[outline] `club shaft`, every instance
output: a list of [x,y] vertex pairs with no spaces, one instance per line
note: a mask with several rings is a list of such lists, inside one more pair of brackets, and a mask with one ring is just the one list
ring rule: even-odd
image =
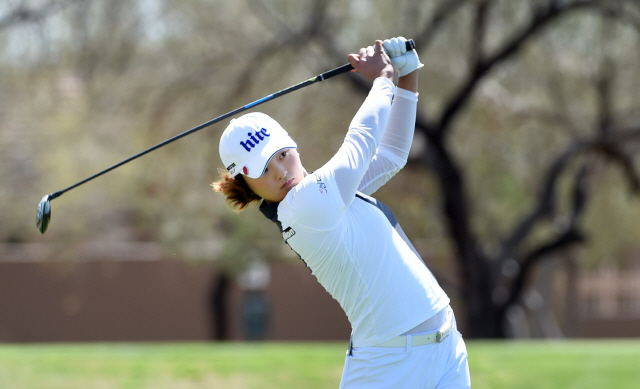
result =
[[155,150],[175,141],[230,117],[234,116],[244,111],[264,103],[312,84],[326,80],[334,76],[351,71],[353,68],[349,63],[342,66],[320,74],[312,78],[252,102],[208,121],[179,134],[128,158],[81,181],[66,188],[50,194],[49,199],[51,200],[58,197],[64,193],[92,180],[138,158]]
[[[117,168],[142,156],[188,135],[249,109],[264,103],[312,84],[326,80],[337,75],[351,71],[353,68],[350,64],[346,64],[318,75],[317,76],[262,98],[217,117],[190,129],[179,134],[145,150],[91,176],[79,182],[64,189],[54,192],[49,195],[49,200],[56,198],[64,193],[92,180]],[[406,41],[406,51],[415,49],[414,41],[410,39]]]

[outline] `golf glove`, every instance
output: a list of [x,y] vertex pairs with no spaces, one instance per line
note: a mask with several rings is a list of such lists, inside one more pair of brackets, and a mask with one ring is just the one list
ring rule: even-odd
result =
[[395,69],[399,72],[399,76],[402,77],[424,66],[419,60],[417,52],[414,50],[406,51],[406,40],[403,36],[390,39],[383,40],[383,46],[387,54],[390,58]]

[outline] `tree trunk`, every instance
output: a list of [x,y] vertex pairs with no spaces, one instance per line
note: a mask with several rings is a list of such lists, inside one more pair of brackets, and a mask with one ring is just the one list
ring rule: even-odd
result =
[[214,279],[211,297],[212,329],[212,339],[220,341],[229,339],[228,328],[228,297],[231,285],[230,279],[224,272],[220,272]]

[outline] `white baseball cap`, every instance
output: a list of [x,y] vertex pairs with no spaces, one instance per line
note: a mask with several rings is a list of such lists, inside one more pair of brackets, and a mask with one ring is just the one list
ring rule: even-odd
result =
[[281,150],[289,148],[297,148],[296,144],[284,129],[274,119],[263,113],[253,112],[232,120],[223,133],[220,140],[219,149],[220,156],[224,165],[231,175],[235,177],[240,174],[256,179],[262,176],[271,158]]

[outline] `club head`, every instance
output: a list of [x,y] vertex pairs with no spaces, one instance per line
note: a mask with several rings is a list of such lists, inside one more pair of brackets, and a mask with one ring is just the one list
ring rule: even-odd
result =
[[36,226],[43,235],[45,233],[48,227],[50,220],[51,214],[50,195],[45,195],[40,201],[37,208],[36,221]]

